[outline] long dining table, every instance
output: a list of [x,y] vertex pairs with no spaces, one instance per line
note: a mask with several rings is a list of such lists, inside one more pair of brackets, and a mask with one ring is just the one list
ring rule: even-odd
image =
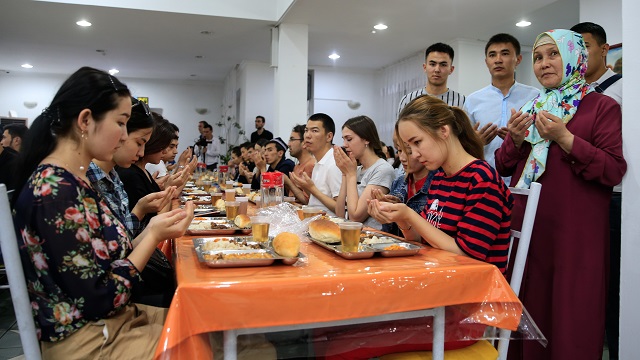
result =
[[306,263],[294,266],[279,264],[263,267],[225,268],[210,268],[198,261],[191,236],[175,239],[173,256],[178,284],[155,355],[156,359],[190,359],[210,357],[212,353],[207,333],[240,329],[272,328],[340,321],[347,323],[363,318],[457,305],[468,307],[483,324],[516,331],[522,312],[522,305],[499,270],[493,265],[425,246],[415,256],[390,258],[374,257],[369,259],[351,260],[344,259],[312,243],[303,243],[300,250],[306,257]]

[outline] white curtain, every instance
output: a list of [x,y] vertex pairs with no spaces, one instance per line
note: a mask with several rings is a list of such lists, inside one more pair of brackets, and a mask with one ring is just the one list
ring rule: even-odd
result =
[[[380,88],[380,93],[382,108],[382,117],[383,121],[377,125],[379,133],[381,139],[391,139],[393,134],[396,121],[398,106],[401,99],[404,95],[425,86],[425,76],[422,69],[424,61],[424,53],[420,52],[391,65],[387,66],[382,69]],[[392,145],[389,141],[388,145]]]

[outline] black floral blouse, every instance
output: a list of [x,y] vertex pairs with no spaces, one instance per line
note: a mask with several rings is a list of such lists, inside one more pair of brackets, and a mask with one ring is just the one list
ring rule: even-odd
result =
[[139,272],[127,258],[132,249],[131,241],[125,228],[97,193],[81,179],[62,168],[52,165],[40,165],[32,175],[20,194],[15,206],[14,221],[32,308],[40,340],[52,342],[62,340],[89,322],[111,316],[128,303],[132,290],[141,280]]

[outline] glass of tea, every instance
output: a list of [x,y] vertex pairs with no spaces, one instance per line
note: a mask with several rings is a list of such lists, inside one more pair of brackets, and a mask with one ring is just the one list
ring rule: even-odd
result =
[[322,213],[322,209],[317,207],[309,206],[307,206],[302,208],[303,215],[303,219],[305,219],[318,215]]
[[235,199],[236,193],[235,189],[231,188],[227,188],[226,190],[225,188],[225,201],[234,201]]
[[363,224],[359,222],[343,222],[338,224],[340,229],[342,252],[357,252],[359,248],[360,235],[362,230]]
[[217,201],[221,199],[222,199],[222,193],[220,192],[214,192],[216,193],[212,193],[211,196],[212,206],[215,206]]
[[236,201],[227,201],[225,204],[226,211],[226,215],[227,219],[232,220],[236,219],[235,218],[239,213],[239,207],[240,203]]
[[252,234],[254,241],[259,242],[268,242],[269,224],[269,218],[266,216],[253,216],[251,218]]

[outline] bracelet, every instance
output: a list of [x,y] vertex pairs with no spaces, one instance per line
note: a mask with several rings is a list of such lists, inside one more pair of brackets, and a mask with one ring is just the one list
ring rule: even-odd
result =
[[409,227],[405,229],[404,229],[401,227],[400,226],[397,222],[396,224],[400,230],[404,231],[408,231],[412,229],[412,225],[410,224],[409,223]]

